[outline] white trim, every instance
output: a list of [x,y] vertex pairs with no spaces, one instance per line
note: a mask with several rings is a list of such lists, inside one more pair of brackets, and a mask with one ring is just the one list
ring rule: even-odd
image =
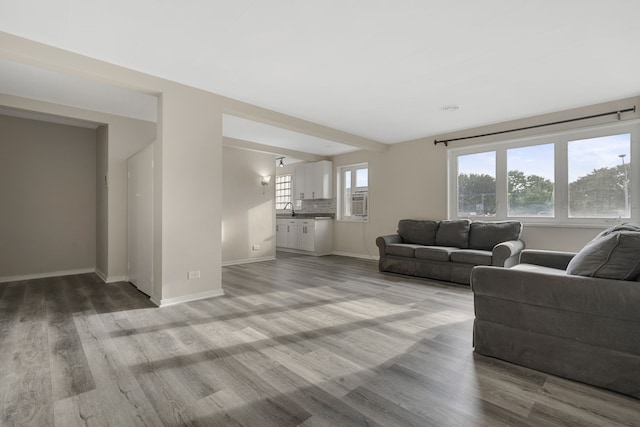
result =
[[220,289],[192,294],[182,296],[173,298],[161,299],[159,302],[153,298],[149,299],[160,308],[178,304],[200,300],[215,297],[224,296],[224,291],[222,288]]
[[[336,167],[336,187],[337,191],[336,206],[337,210],[335,219],[340,222],[345,222],[364,223],[369,222],[369,212],[371,211],[369,198],[370,184],[370,178],[369,174],[370,170],[369,162],[364,162],[360,163],[340,165]],[[362,191],[367,191],[366,215],[356,216],[357,215],[344,216],[345,203],[351,204],[351,201],[347,202],[344,201],[346,189],[345,188],[344,175],[346,171],[351,171],[351,179],[350,188],[352,196],[355,192]],[[368,178],[366,187],[356,187],[357,169],[367,169]]]
[[353,253],[347,252],[336,251],[332,252],[332,256],[333,255],[349,257],[356,258],[372,260],[379,260],[379,256],[364,254]]
[[222,266],[228,266],[235,265],[252,263],[257,262],[272,261],[276,260],[276,256],[270,256],[266,257],[252,258],[247,259],[228,261],[226,261],[222,262]]
[[107,283],[107,275],[97,268],[96,267],[95,272],[100,278],[103,282]]
[[107,277],[105,283],[123,282],[128,282],[128,276],[123,275],[121,276],[115,276]]
[[330,255],[333,253],[331,252],[313,252],[305,250],[291,248],[279,247],[278,246],[277,251],[282,252],[293,253],[302,255],[313,256],[317,257],[320,256]]
[[45,278],[64,276],[73,275],[93,273],[96,272],[95,268],[90,268],[88,269],[81,269],[60,271],[43,273],[24,275],[8,276],[0,277],[0,283],[29,280]]
[[[638,204],[640,200],[640,186],[632,185],[630,195],[630,217],[626,218],[604,217],[596,218],[568,217],[568,170],[569,166],[568,151],[568,142],[586,139],[597,138],[624,133],[630,134],[630,155],[628,165],[638,165],[640,161],[640,151],[637,146],[640,138],[640,120],[624,120],[626,121],[533,135],[521,138],[510,139],[451,148],[447,149],[447,215],[449,219],[462,218],[458,217],[457,182],[458,173],[456,160],[461,156],[491,152],[495,152],[496,164],[496,215],[491,217],[468,217],[472,219],[507,220],[519,220],[526,225],[571,227],[582,228],[605,228],[618,223],[638,221]],[[507,163],[506,154],[509,149],[535,146],[545,144],[554,144],[554,206],[555,218],[507,216],[507,205],[508,195],[506,189]],[[631,166],[629,180],[633,183],[637,182],[639,168]]]

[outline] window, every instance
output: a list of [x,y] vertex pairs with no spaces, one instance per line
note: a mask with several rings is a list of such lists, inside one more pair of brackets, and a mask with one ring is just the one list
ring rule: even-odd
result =
[[630,185],[628,168],[632,166],[624,161],[630,159],[630,134],[620,134],[596,138],[568,141],[569,205],[569,216],[573,218],[630,218]]
[[592,224],[602,225],[609,222],[629,220],[636,222],[640,219],[636,208],[640,195],[640,186],[631,185],[639,172],[633,166],[640,163],[640,151],[637,147],[640,134],[638,123],[609,126],[485,145],[454,148],[449,150],[450,216],[460,218],[489,217],[493,219],[518,219],[524,222],[575,224],[585,225]]
[[368,180],[368,164],[363,164],[351,165],[338,167],[338,181],[339,185],[338,206],[339,214],[337,219],[347,221],[367,221],[368,215],[368,195],[369,191]]
[[276,204],[276,209],[286,209],[286,204],[291,202],[292,180],[292,175],[288,174],[289,175],[282,175],[276,176],[275,187],[276,194],[275,198]]
[[458,215],[466,217],[475,215],[486,216],[495,216],[496,212],[496,174],[495,151],[465,155],[458,156]]
[[554,144],[543,144],[518,148],[507,149],[507,217],[554,217]]

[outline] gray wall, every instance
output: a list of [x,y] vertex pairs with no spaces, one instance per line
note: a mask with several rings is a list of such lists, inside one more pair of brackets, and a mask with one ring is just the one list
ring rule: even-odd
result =
[[105,124],[96,128],[97,144],[96,149],[97,153],[96,158],[96,271],[104,280],[108,275],[108,185],[108,164],[109,128]]
[[5,116],[0,116],[0,198],[2,205],[0,212],[0,277],[5,279],[18,276],[35,275],[82,270],[94,270],[96,265],[96,130]]

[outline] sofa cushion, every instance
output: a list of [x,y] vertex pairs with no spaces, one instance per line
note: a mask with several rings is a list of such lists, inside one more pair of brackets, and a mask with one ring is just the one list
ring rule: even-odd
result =
[[522,229],[522,223],[518,221],[475,221],[470,224],[469,239],[469,248],[485,250],[492,250],[494,246],[505,241],[518,240],[520,237]]
[[411,244],[407,244],[401,243],[403,244],[390,244],[386,246],[386,252],[388,255],[392,255],[404,257],[413,258],[415,249],[423,246],[419,245]]
[[415,249],[415,258],[420,259],[438,261],[448,262],[450,259],[450,254],[459,249],[454,247],[434,246],[423,246]]
[[483,250],[469,249],[463,249],[461,250],[457,250],[451,253],[450,259],[453,262],[477,265],[492,265],[492,252]]
[[569,263],[566,270],[566,274],[621,280],[636,280],[640,275],[640,227],[636,232],[634,226],[624,225],[627,227],[619,226],[606,230],[598,235],[581,250]]
[[435,243],[438,246],[444,246],[462,248],[467,248],[469,243],[469,232],[471,221],[466,219],[460,220],[445,220],[441,221],[436,234]]
[[426,245],[435,245],[435,238],[439,223],[438,221],[424,220],[413,220],[405,219],[398,222],[398,233],[402,238],[404,243]]

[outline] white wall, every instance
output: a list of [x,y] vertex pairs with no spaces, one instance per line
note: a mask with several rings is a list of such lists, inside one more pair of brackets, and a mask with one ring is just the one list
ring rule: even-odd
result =
[[[275,175],[276,171],[274,155],[226,147],[223,150],[223,182],[222,249],[222,258],[223,264],[231,264],[255,260],[275,258]],[[271,181],[269,185],[263,188],[261,184],[261,176],[271,175]],[[254,244],[260,245],[260,249],[256,251],[252,250]]]
[[[219,99],[212,94],[184,86],[167,83],[163,89],[159,126],[162,149],[162,237],[155,236],[155,241],[161,243],[162,261],[162,303],[178,302],[183,297],[211,296],[222,293],[221,267],[222,167],[222,113]],[[188,271],[201,271],[201,279],[188,280]]]
[[[398,220],[405,218],[424,219],[446,219],[448,198],[447,189],[447,146],[433,144],[434,139],[480,134],[492,132],[622,109],[640,104],[640,97],[626,99],[525,119],[457,132],[447,135],[434,136],[392,145],[387,152],[376,152],[360,151],[334,157],[334,166],[369,162],[370,202],[369,222],[364,224],[336,221],[334,228],[334,252],[356,254],[362,256],[379,255],[374,241],[377,236],[396,233]],[[569,228],[530,226],[524,225],[523,238],[528,248],[577,251],[603,228]],[[576,128],[617,121],[616,115],[583,122],[577,122],[529,131],[451,143],[451,147],[458,147],[469,144],[478,144]],[[625,114],[624,120],[640,119],[640,110],[633,114]]]
[[378,250],[375,244],[376,237],[385,234],[395,233],[398,220],[405,218],[428,219],[446,218],[446,187],[442,179],[446,179],[446,165],[443,160],[442,154],[431,149],[427,144],[411,142],[392,145],[385,153],[357,151],[333,158],[335,168],[345,165],[368,162],[369,168],[369,221],[365,223],[334,221],[334,252],[371,257],[378,257]]
[[0,279],[88,270],[94,271],[96,263],[96,130],[14,117],[0,116],[0,198],[2,205],[0,212]]

